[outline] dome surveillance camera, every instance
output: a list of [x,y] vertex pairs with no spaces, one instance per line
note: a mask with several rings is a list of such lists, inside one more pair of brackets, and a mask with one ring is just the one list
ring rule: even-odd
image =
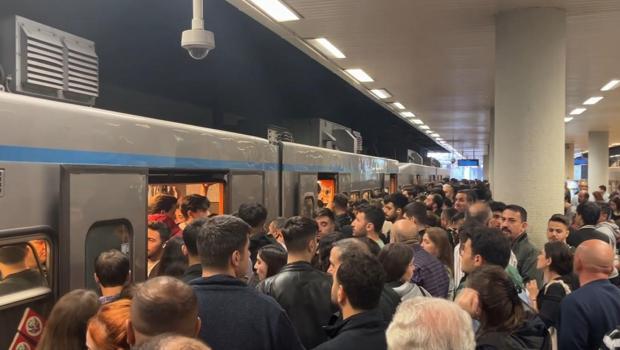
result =
[[215,41],[213,32],[202,29],[190,29],[182,32],[181,46],[188,51],[189,55],[194,59],[199,60],[203,59],[207,56],[209,52],[215,48]]

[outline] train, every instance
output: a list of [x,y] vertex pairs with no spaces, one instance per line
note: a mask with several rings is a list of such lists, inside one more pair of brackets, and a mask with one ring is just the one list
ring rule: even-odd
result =
[[217,214],[232,213],[244,202],[259,202],[266,207],[271,216],[312,215],[320,200],[327,205],[336,193],[345,193],[353,198],[365,198],[382,191],[394,192],[412,185],[441,180],[449,175],[449,170],[414,164],[401,164],[395,160],[338,151],[288,142],[271,142],[262,138],[132,115],[100,109],[5,92],[0,93],[0,248],[27,242],[32,268],[45,277],[47,286],[4,295],[0,294],[0,324],[4,325],[0,337],[0,348],[8,348],[27,308],[45,317],[57,299],[68,291],[80,288],[96,289],[93,273],[94,258],[102,251],[115,248],[129,254],[133,279],[136,283],[146,278],[146,224],[148,199],[159,193],[172,190],[179,196],[196,193],[206,195],[211,201],[210,211]]

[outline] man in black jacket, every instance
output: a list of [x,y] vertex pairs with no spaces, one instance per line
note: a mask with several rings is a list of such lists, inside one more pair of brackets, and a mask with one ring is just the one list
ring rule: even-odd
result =
[[182,250],[183,254],[188,257],[188,267],[181,278],[184,282],[188,283],[194,279],[202,277],[202,269],[196,243],[197,237],[202,227],[206,221],[206,219],[199,219],[191,222],[183,229],[183,234],[182,234],[184,245],[183,243]]
[[600,217],[601,210],[599,206],[592,202],[586,202],[582,203],[577,206],[577,210],[575,218],[575,223],[579,228],[578,230],[570,234],[567,239],[567,243],[572,247],[576,248],[584,241],[592,239],[597,239],[610,244],[610,238],[605,234],[597,230],[595,226],[597,224]]
[[334,276],[331,291],[332,302],[338,305],[341,311],[343,319],[334,325],[326,328],[332,339],[314,349],[318,350],[363,350],[367,349],[378,350],[387,349],[385,333],[386,325],[376,309],[383,289],[385,274],[381,265],[376,258],[367,254],[345,254],[341,257],[342,261]]
[[241,349],[248,350],[297,350],[303,347],[289,318],[277,302],[249,287],[239,279],[247,272],[249,260],[249,244],[248,235],[251,227],[241,219],[226,214],[208,219],[201,229],[197,238],[197,245],[203,269],[203,277],[190,282],[198,298],[199,316],[202,322],[199,337],[215,350]]
[[258,285],[258,290],[274,298],[286,311],[298,333],[303,344],[308,349],[314,347],[327,340],[326,336],[322,327],[327,324],[333,311],[331,307],[330,296],[331,281],[328,275],[312,267],[310,263],[316,251],[318,227],[315,221],[304,217],[297,216],[287,220],[283,230],[283,235],[288,251],[287,265],[283,267],[279,273],[265,280]]

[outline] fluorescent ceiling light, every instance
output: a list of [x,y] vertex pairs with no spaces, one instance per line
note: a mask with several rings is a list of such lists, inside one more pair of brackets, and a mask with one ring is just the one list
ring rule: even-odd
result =
[[374,81],[364,70],[360,69],[346,69],[346,72],[349,74],[358,81],[361,82],[372,82]]
[[586,111],[588,109],[584,108],[577,108],[573,109],[570,113],[570,115],[579,115]]
[[414,124],[421,125],[424,123],[420,120],[418,119],[413,119],[411,120]]
[[426,130],[425,132],[428,134],[430,134],[435,133],[431,130]]
[[422,125],[419,127],[420,129],[429,130],[430,128],[430,127],[426,125]]
[[378,98],[382,99],[386,99],[392,97],[392,95],[385,89],[371,89],[370,92]]
[[347,57],[342,52],[328,40],[325,38],[317,38],[308,40],[311,44],[324,54],[327,56],[340,59]]
[[440,137],[440,135],[436,133],[431,133],[433,134],[429,134],[433,137],[436,138]]
[[593,105],[597,103],[604,98],[601,96],[594,96],[596,97],[591,97],[582,103],[585,105]]
[[406,107],[399,102],[396,102],[392,103],[392,106],[396,108],[397,109],[402,110],[406,109],[404,108]]
[[407,111],[408,112],[402,112],[399,114],[403,117],[408,118],[414,118],[415,116],[415,114],[411,112]]
[[567,123],[571,121],[572,119],[573,121],[573,117],[565,117],[564,120],[565,123]]
[[299,20],[300,18],[292,9],[280,0],[249,0],[265,13],[276,21],[280,22],[293,21]]
[[616,79],[609,81],[606,85],[601,88],[601,91],[607,91],[611,90],[615,88],[620,84],[620,80],[614,80]]

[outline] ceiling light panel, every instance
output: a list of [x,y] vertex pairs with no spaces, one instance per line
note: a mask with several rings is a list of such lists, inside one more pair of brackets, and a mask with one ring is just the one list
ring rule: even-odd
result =
[[564,120],[565,123],[567,123],[571,121],[572,119],[573,121],[573,117],[565,117]]
[[570,115],[579,115],[586,111],[588,109],[584,108],[577,108],[573,109],[570,113]]
[[611,90],[615,88],[620,84],[620,80],[618,80],[614,79],[614,80],[609,81],[606,85],[601,88],[601,91],[607,91]]
[[249,0],[257,7],[266,14],[273,19],[278,22],[295,21],[300,19],[300,16],[281,0]]
[[392,97],[392,95],[385,89],[370,89],[371,93],[380,99],[386,99]]
[[585,105],[593,105],[597,103],[604,98],[601,96],[593,96],[595,97],[591,97],[582,103]]
[[414,124],[418,125],[422,125],[423,123],[424,122],[418,119],[413,119],[411,120]]
[[406,107],[399,102],[395,102],[391,104],[394,108],[401,110],[404,110],[405,108]]
[[429,130],[430,128],[429,126],[425,125],[420,125],[419,129],[420,127],[420,129]]
[[361,82],[372,82],[374,81],[364,70],[355,68],[357,69],[347,69],[346,72],[358,81]]
[[408,112],[402,112],[399,114],[403,117],[408,118],[414,118],[415,116],[415,114],[411,112],[407,111]]
[[325,38],[318,38],[314,39],[309,39],[308,42],[322,53],[327,56],[333,58],[340,59],[347,58],[341,50],[340,50],[327,39]]
[[435,133],[431,130],[426,130],[425,132],[428,134],[432,134]]

